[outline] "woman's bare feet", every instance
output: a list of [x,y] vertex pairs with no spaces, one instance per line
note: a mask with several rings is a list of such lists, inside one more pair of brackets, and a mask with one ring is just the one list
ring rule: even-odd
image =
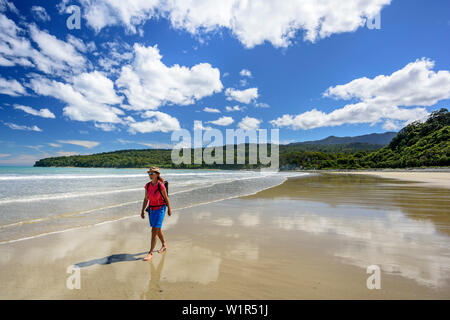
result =
[[164,245],[156,252],[160,253],[164,252],[167,248],[167,247],[168,246]]
[[144,257],[143,261],[147,261],[151,259],[152,259],[152,254],[150,251],[145,258]]

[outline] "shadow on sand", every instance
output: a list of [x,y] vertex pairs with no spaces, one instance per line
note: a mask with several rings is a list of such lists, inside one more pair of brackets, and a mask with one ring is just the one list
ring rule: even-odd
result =
[[121,254],[115,254],[105,257],[91,260],[77,263],[73,265],[81,268],[88,267],[97,264],[102,265],[106,265],[119,262],[130,261],[142,260],[144,258],[139,256],[149,253],[146,251],[134,254],[129,254],[125,253]]

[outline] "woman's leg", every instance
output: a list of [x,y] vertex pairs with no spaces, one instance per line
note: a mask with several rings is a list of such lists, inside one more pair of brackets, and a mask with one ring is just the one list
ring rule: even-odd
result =
[[167,246],[165,240],[164,235],[161,228],[159,228],[158,232],[158,236],[162,243],[162,247],[158,250],[158,253],[160,253],[164,252],[167,248]]
[[152,227],[151,245],[151,246],[150,250],[148,254],[144,259],[145,261],[150,260],[152,257],[152,253],[156,245],[158,233],[158,229],[161,229],[159,228]]

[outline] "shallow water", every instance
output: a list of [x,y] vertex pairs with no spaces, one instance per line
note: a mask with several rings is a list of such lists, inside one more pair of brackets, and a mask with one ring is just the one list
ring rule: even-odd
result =
[[[144,186],[149,180],[145,169],[76,168],[0,167],[0,243],[21,239],[58,231],[120,219],[140,212],[144,195]],[[274,173],[255,171],[191,170],[178,170],[162,169],[160,175],[169,182],[169,192],[172,208],[177,209],[253,193],[282,183],[289,176],[302,175],[302,173]]]

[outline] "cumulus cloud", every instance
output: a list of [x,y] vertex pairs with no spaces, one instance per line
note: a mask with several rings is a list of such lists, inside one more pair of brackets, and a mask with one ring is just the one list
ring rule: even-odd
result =
[[254,130],[258,129],[262,121],[262,120],[246,116],[238,123],[238,127],[241,129],[246,130]]
[[227,88],[225,92],[226,97],[227,95],[227,100],[232,101],[230,100],[235,100],[242,103],[248,104],[259,97],[257,88],[250,88],[243,90],[239,90],[232,88]]
[[[281,1],[265,0],[250,0],[246,1],[234,0],[225,1],[221,0],[200,1],[196,0],[135,0],[131,1],[81,0],[83,14],[89,26],[98,31],[105,27],[115,25],[123,25],[130,33],[136,33],[146,20],[154,18],[164,17],[168,19],[174,28],[181,29],[195,35],[227,28],[245,47],[250,48],[268,41],[276,47],[288,47],[298,32],[303,31],[304,40],[313,42],[337,33],[352,32],[363,26],[367,18],[372,19],[379,13],[383,7],[390,4],[391,0],[349,0],[345,1],[329,0],[318,1],[314,0],[285,0]],[[67,5],[67,0],[62,2]]]
[[216,120],[212,121],[208,121],[207,123],[210,123],[221,126],[227,126],[233,123],[234,121],[232,117],[224,116]]
[[395,130],[413,121],[426,119],[428,113],[424,107],[433,105],[442,100],[450,98],[450,74],[448,70],[433,71],[434,62],[423,58],[407,65],[403,68],[389,75],[380,75],[372,79],[364,77],[352,81],[346,84],[331,87],[325,91],[324,96],[347,100],[352,99],[361,100],[356,103],[346,105],[342,108],[327,113],[314,109],[295,116],[286,114],[270,122],[275,126],[282,127],[290,127],[294,129],[309,129],[327,126],[337,126],[346,123],[369,123],[373,125],[378,122],[384,121],[383,127],[387,130]]
[[225,108],[227,112],[238,111],[242,111],[242,108],[238,105],[234,105],[236,106],[226,106]]
[[120,77],[116,80],[116,84],[127,97],[129,105],[123,108],[135,110],[153,110],[164,104],[170,104],[187,105],[192,104],[199,99],[213,94],[222,90],[223,86],[220,80],[220,70],[212,67],[209,63],[200,63],[190,67],[175,65],[168,67],[161,61],[162,57],[159,52],[157,45],[146,47],[136,43],[134,46],[134,59],[133,63],[122,67]]
[[20,105],[15,104],[14,107],[16,109],[21,110],[29,114],[45,118],[55,118],[55,116],[50,110],[46,108],[38,110],[32,108],[28,106]]
[[212,108],[206,107],[202,110],[205,112],[212,113],[220,113],[220,110],[216,108]]
[[202,130],[206,131],[209,130],[213,130],[213,128],[209,126],[203,126],[202,121],[198,120],[194,120],[194,124],[193,129],[196,130]]
[[252,75],[250,71],[246,69],[243,69],[240,71],[240,75],[244,77],[244,76],[247,77],[251,77]]
[[129,122],[129,132],[133,134],[137,133],[162,132],[166,133],[172,131],[181,129],[178,119],[167,114],[162,112],[156,111],[147,111],[140,115],[144,118],[148,118],[150,120]]
[[63,110],[63,114],[72,120],[85,121],[92,121],[116,123],[122,122],[118,115],[124,115],[124,111],[112,105],[121,102],[123,99],[115,94],[112,81],[107,78],[99,72],[96,71],[91,73],[84,73],[72,78],[72,83],[64,83],[49,79],[40,76],[32,78],[29,85],[36,93],[46,96],[51,96],[67,103]]

